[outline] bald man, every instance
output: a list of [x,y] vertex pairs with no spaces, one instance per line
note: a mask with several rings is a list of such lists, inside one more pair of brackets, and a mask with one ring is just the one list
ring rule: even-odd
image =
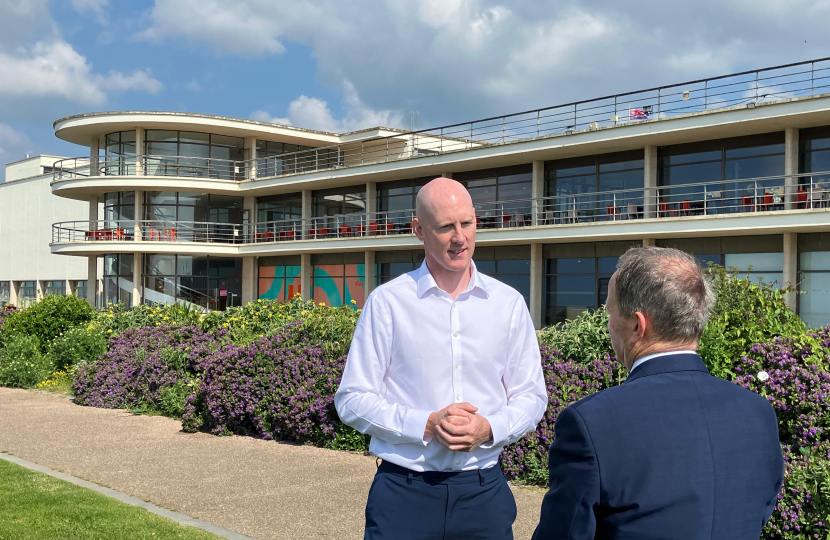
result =
[[426,249],[422,267],[377,288],[368,298],[356,328],[335,405],[342,421],[371,437],[370,452],[382,460],[369,493],[366,511],[365,539],[511,539],[516,503],[497,462],[502,447],[535,429],[548,405],[538,342],[523,296],[508,286],[477,271],[472,259],[475,247],[476,219],[471,197],[461,183],[441,177],[429,183],[418,192],[413,230]]

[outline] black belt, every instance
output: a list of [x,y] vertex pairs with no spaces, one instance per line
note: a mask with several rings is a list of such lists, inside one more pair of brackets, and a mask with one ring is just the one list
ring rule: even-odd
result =
[[486,480],[492,480],[503,474],[499,466],[495,466],[483,469],[460,471],[414,471],[387,461],[382,461],[378,467],[378,472],[388,474],[393,474],[406,477],[408,484],[412,484],[413,480],[423,481],[432,484],[446,483],[449,484],[463,484],[477,482],[483,487]]

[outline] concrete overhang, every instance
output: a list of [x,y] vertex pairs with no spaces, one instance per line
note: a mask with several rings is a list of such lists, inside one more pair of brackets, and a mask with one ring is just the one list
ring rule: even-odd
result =
[[[596,222],[592,223],[513,228],[494,230],[479,230],[476,234],[476,244],[483,247],[490,246],[540,243],[547,244],[625,240],[729,236],[743,236],[792,233],[830,232],[830,208],[820,209],[728,214],[719,215]],[[370,237],[233,245],[180,242],[100,242],[51,244],[51,253],[73,255],[95,255],[120,252],[202,254],[221,256],[276,256],[300,254],[398,250],[420,248],[423,244],[413,235],[397,235],[386,237]]]
[[123,112],[103,112],[82,114],[61,118],[54,123],[55,133],[57,137],[70,142],[89,147],[91,138],[102,138],[109,133],[132,130],[136,128],[167,130],[186,130],[238,137],[255,137],[262,139],[315,147],[338,144],[341,140],[338,134],[251,120],[192,113],[144,111],[127,111]]

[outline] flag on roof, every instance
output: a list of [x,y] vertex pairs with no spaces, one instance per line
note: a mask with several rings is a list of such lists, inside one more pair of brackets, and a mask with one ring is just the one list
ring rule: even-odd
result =
[[631,120],[643,120],[649,118],[649,113],[644,111],[640,109],[634,108],[635,109],[630,109],[629,116]]

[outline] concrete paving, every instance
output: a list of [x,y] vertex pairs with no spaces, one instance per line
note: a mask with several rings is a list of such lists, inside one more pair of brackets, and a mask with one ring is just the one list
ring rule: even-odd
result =
[[[373,457],[243,437],[218,437],[203,433],[189,434],[181,432],[181,422],[163,417],[138,416],[124,411],[81,407],[62,397],[31,391],[0,388],[0,450],[59,471],[67,473],[259,540],[311,538],[360,539],[362,535],[364,506],[376,465]],[[519,512],[514,531],[517,539],[530,539],[538,519],[543,490],[513,486]]]

